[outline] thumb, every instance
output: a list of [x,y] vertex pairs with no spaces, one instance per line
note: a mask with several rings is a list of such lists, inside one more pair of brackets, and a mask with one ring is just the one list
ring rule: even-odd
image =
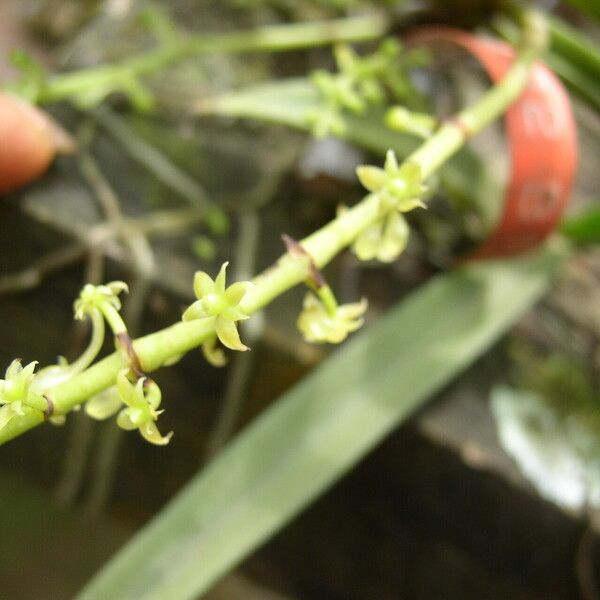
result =
[[33,106],[17,98],[0,92],[0,195],[9,192],[38,178],[47,168],[57,153],[74,151],[74,143],[71,137],[55,123],[47,114]]

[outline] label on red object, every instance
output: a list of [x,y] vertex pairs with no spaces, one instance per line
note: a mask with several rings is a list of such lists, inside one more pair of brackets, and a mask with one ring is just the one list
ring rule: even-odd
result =
[[[539,246],[556,227],[568,203],[577,164],[577,143],[575,122],[567,93],[558,78],[539,61],[533,65],[528,85],[520,97],[505,114],[505,125],[511,157],[510,174],[500,221],[487,239],[471,254],[468,258],[491,258],[521,253]],[[429,27],[411,36],[411,42],[425,43],[450,42],[467,50],[479,60],[494,83],[501,79],[514,61],[516,53],[511,46],[500,41],[482,38],[457,29],[442,27]]]

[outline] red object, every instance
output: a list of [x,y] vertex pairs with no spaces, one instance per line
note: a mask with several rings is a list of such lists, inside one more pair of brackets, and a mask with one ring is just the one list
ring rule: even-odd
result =
[[[522,253],[538,246],[554,231],[568,203],[577,164],[577,139],[575,122],[567,93],[558,78],[538,60],[533,66],[529,82],[522,94],[505,114],[505,126],[511,154],[511,166],[501,219],[491,234],[468,258],[492,258]],[[444,27],[430,27],[412,35],[409,41],[421,43],[450,42],[468,51],[479,60],[492,80],[496,82],[503,77],[515,58],[515,50],[508,44],[495,40],[477,37],[461,30]]]
[[0,93],[0,196],[31,182],[40,177],[47,168],[57,153],[67,153],[74,151],[74,143],[68,134],[59,127],[42,111],[23,101],[4,93]]

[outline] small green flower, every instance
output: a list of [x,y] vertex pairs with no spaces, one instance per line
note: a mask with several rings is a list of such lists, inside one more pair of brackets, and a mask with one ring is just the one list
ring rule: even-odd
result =
[[140,433],[147,441],[156,445],[165,445],[169,443],[173,433],[162,436],[157,428],[156,421],[163,410],[157,410],[160,405],[161,399],[160,389],[154,381],[144,378],[139,378],[135,384],[131,383],[127,376],[127,368],[117,375],[116,385],[95,396],[86,403],[86,411],[89,416],[99,420],[103,420],[112,416],[124,405],[117,417],[117,425],[123,429],[128,430],[138,429]]
[[425,207],[421,198],[426,189],[422,182],[421,168],[418,164],[408,161],[399,166],[394,151],[390,149],[387,153],[384,168],[368,165],[357,166],[357,174],[361,182],[366,189],[377,194],[381,199],[383,205],[387,208],[394,206],[401,212],[407,212],[417,207]]
[[113,281],[104,285],[93,285],[90,283],[85,284],[74,305],[75,313],[75,318],[81,320],[93,310],[97,309],[101,311],[104,306],[111,306],[116,310],[121,310],[121,302],[118,295],[122,292],[128,293],[129,289],[124,281]]
[[[152,443],[158,445],[167,445],[173,435],[173,431],[163,437],[156,426],[156,421],[162,412],[157,410],[161,400],[160,388],[154,382],[143,378],[139,379],[135,385],[130,382],[126,375],[126,371],[122,371],[117,377],[117,388],[121,401],[128,406],[119,412],[117,419],[118,426],[126,430],[138,429],[143,438]],[[145,390],[145,384],[148,380],[149,382]]]
[[362,317],[367,308],[368,304],[366,299],[361,300],[360,302],[338,306],[332,311],[328,311],[322,302],[312,292],[308,292],[304,298],[303,309],[297,321],[297,325],[306,341],[314,343],[339,343],[345,339],[349,333],[355,331],[361,327],[364,321]]
[[386,217],[370,226],[356,239],[352,247],[353,251],[360,260],[369,260],[376,259],[385,263],[393,262],[405,249],[408,241],[410,230],[407,222],[403,215],[396,211],[392,211]]
[[[249,349],[241,342],[237,328],[236,322],[250,318],[240,309],[240,304],[246,293],[253,284],[249,282],[237,282],[225,288],[227,261],[222,266],[214,281],[206,272],[196,272],[194,279],[194,292],[198,299],[183,313],[182,320],[187,321],[210,318],[214,319],[215,331],[219,339],[228,349],[244,351]],[[204,353],[210,355],[214,347],[214,339],[205,342]]]
[[78,299],[74,303],[75,318],[81,320],[88,314],[92,320],[93,328],[98,330],[98,335],[104,335],[103,327],[98,321],[97,315],[100,314],[106,320],[114,335],[127,334],[127,328],[119,312],[121,305],[119,294],[123,292],[128,292],[128,288],[127,284],[121,281],[114,281],[108,284],[95,286],[91,284],[86,284],[83,288]]
[[347,44],[338,44],[334,49],[336,63],[340,72],[348,81],[352,82],[358,96],[365,107],[367,103],[380,104],[385,98],[385,92],[378,80],[379,71],[381,70],[381,62],[378,51],[371,56],[361,57]]
[[47,403],[44,398],[32,389],[32,384],[35,377],[34,372],[38,362],[34,361],[23,367],[21,363],[20,359],[14,359],[6,371],[5,379],[0,379],[0,406],[0,429],[16,415],[24,416],[23,405],[43,411],[47,408]]
[[353,78],[343,74],[334,74],[324,70],[318,70],[313,73],[311,78],[313,83],[321,92],[327,102],[331,105],[342,107],[356,113],[360,113],[364,111],[366,107],[366,103],[357,89]]
[[99,309],[102,313],[105,306],[110,306],[118,312],[121,308],[121,303],[118,297],[121,292],[128,292],[128,288],[127,284],[121,281],[114,281],[108,284],[95,286],[91,284],[86,284],[83,288],[78,299],[74,303],[75,318],[81,320],[95,309]]

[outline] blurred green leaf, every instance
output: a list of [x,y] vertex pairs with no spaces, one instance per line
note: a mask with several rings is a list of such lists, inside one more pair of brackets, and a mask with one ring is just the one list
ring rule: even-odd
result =
[[[279,124],[306,131],[312,129],[311,116],[317,111],[326,109],[321,93],[307,78],[296,78],[281,81],[265,83],[204,100],[198,105],[199,114],[214,114],[227,117],[244,118]],[[384,109],[374,110],[363,116],[343,113],[340,116],[344,123],[345,138],[368,150],[383,154],[390,148],[394,149],[399,156],[406,156],[421,143],[418,138],[391,131],[384,125]]]
[[578,243],[600,243],[600,208],[596,208],[577,216],[570,218],[563,223],[560,230],[572,240]]
[[600,1],[596,0],[567,0],[567,2],[588,16],[594,19],[600,23]]
[[160,514],[131,540],[78,596],[80,600],[158,599],[181,600],[197,597],[276,532],[338,480],[425,401],[492,345],[547,289],[553,273],[564,257],[565,250],[546,248],[525,258],[468,265],[452,273],[440,275],[412,294],[376,324],[355,337],[260,415],[178,494]]
[[558,18],[549,19],[551,44],[549,50],[546,54],[546,59],[549,65],[565,82],[576,93],[598,111],[600,111],[600,47],[583,33]]
[[[325,108],[319,91],[308,79],[297,78],[280,81],[264,83],[201,101],[198,107],[199,114],[249,119],[278,124],[309,132],[312,128],[311,117],[317,111]],[[484,162],[469,148],[465,146],[441,171],[441,179],[457,209],[463,209],[467,206],[479,214],[484,225],[483,229],[491,229],[498,215],[496,209],[502,196],[501,182],[497,181]],[[391,147],[401,159],[406,157],[422,142],[418,137],[391,130],[385,124],[386,108],[373,108],[367,114],[357,115],[346,112],[339,113],[344,123],[344,134],[337,136],[383,157]]]
[[7,90],[33,103],[37,102],[43,90],[47,80],[47,74],[44,68],[39,62],[26,52],[20,49],[15,49],[10,54],[9,58],[12,65],[20,71],[20,77],[6,86]]

